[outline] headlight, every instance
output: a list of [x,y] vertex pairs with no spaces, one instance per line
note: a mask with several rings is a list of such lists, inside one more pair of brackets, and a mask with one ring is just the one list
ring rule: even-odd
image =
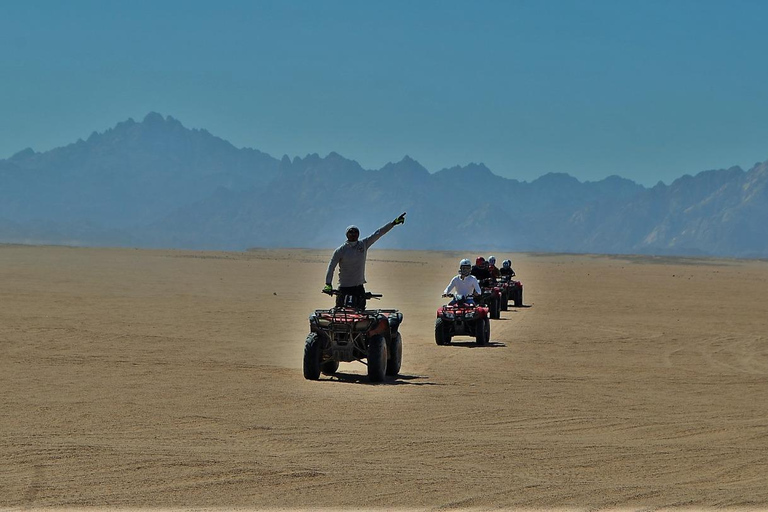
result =
[[454,317],[454,313],[448,312],[447,312],[444,314],[445,318],[449,319],[453,319]]
[[318,325],[322,327],[326,327],[330,325],[331,324],[331,320],[326,318],[321,318],[323,317],[317,319],[317,321]]
[[469,312],[465,314],[465,318],[468,319],[474,319],[476,316],[476,312]]

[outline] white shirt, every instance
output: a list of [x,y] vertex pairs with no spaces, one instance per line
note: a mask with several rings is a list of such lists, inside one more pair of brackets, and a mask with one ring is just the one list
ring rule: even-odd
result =
[[451,289],[455,289],[457,294],[467,296],[471,295],[473,291],[478,294],[482,294],[478,279],[474,276],[470,275],[462,279],[461,275],[456,275],[443,292],[445,294],[449,294]]

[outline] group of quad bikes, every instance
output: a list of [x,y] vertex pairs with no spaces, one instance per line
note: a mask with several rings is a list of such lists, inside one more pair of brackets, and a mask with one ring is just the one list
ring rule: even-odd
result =
[[[341,305],[330,309],[319,309],[309,316],[310,332],[305,341],[303,364],[303,376],[309,380],[318,380],[321,374],[331,376],[337,372],[340,362],[359,361],[367,365],[368,377],[371,382],[381,382],[388,376],[398,376],[402,359],[402,338],[399,328],[403,320],[402,313],[394,309],[367,309],[351,296],[346,296]],[[481,282],[482,295],[474,302],[468,301],[462,296],[449,295],[454,300],[438,309],[435,324],[435,340],[438,345],[449,345],[454,336],[473,336],[478,346],[486,346],[490,340],[490,319],[500,319],[500,311],[506,311],[511,300],[516,308],[523,305],[523,284],[509,277],[497,279],[486,279]],[[381,295],[368,292],[365,299],[379,299]],[[339,295],[338,290],[332,290],[330,295]]]
[[435,341],[437,345],[449,345],[454,336],[467,336],[474,337],[478,346],[483,346],[488,344],[490,340],[490,319],[500,319],[500,311],[508,311],[508,305],[511,300],[515,307],[521,307],[523,303],[523,286],[521,282],[514,280],[510,277],[504,277],[497,279],[492,278],[481,280],[482,295],[475,301],[467,301],[465,296],[448,294],[453,300],[448,304],[441,306],[437,311],[437,318],[435,322]]

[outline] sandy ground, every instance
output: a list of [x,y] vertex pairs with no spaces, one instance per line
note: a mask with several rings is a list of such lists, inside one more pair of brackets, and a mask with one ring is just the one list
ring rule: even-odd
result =
[[492,323],[491,347],[477,348],[467,337],[446,348],[434,344],[433,325],[442,289],[455,272],[461,254],[371,250],[368,265],[369,290],[384,293],[381,307],[397,307],[405,314],[402,376],[378,385],[369,385],[362,363],[342,363],[339,377],[306,382],[302,377],[301,362],[309,312],[332,301],[320,293],[329,251],[286,250],[224,253],[0,246],[0,508],[261,509],[627,509],[768,509],[768,262],[510,254],[525,286],[525,308],[512,308]]

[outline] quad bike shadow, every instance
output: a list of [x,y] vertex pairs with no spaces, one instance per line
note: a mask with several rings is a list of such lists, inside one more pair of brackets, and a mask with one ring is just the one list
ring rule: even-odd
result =
[[[404,385],[427,386],[436,386],[443,385],[433,382],[424,382],[428,377],[421,375],[411,375],[399,374],[396,376],[385,378],[384,381],[372,383],[378,385]],[[328,378],[329,381],[336,381],[341,383],[354,384],[371,384],[370,378],[366,375],[355,373],[340,372],[338,371]]]
[[[371,299],[379,299],[381,295],[367,292],[363,298],[352,295],[343,296],[341,304],[329,309],[316,310],[309,316],[310,332],[305,341],[303,364],[303,376],[309,380],[318,380],[321,374],[332,376],[338,375],[339,363],[358,361],[366,365],[368,382],[383,382],[386,376],[395,378],[399,375],[402,358],[402,337],[399,331],[399,327],[403,320],[403,314],[394,309],[365,309],[365,301]],[[330,290],[329,295],[342,296],[338,290]]]
[[[449,344],[452,346],[468,348],[477,348],[481,347],[475,342],[467,341],[454,341]],[[488,343],[482,346],[482,348],[501,348],[508,347],[506,343],[494,341],[489,341]]]

